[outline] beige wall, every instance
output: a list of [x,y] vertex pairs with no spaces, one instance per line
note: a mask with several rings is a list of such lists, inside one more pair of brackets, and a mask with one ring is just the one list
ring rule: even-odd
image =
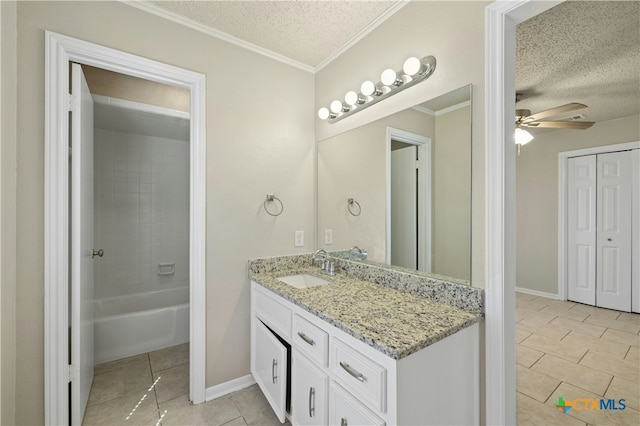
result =
[[334,124],[316,119],[316,138],[320,141],[438,96],[467,84],[473,84],[472,214],[472,285],[484,288],[484,19],[485,7],[489,2],[477,1],[461,2],[431,1],[410,3],[315,75],[316,112],[319,107],[328,105],[333,99],[341,98],[347,91],[359,88],[363,80],[370,79],[378,82],[381,70],[390,67],[399,68],[407,57],[434,55],[438,62],[436,72],[427,80],[361,112]]
[[517,286],[527,289],[557,294],[558,254],[558,153],[561,152],[640,140],[640,116],[632,116],[624,118],[598,123],[588,130],[561,130],[534,135],[535,139],[523,147],[517,161]]
[[[435,132],[434,117],[412,109],[409,109],[318,143],[318,224],[319,246],[328,250],[346,250],[355,245],[368,251],[368,260],[385,262],[386,248],[386,130],[388,126],[433,138]],[[360,203],[362,210],[360,216],[355,217],[347,212],[347,200],[350,196]],[[327,228],[333,230],[333,245],[324,245],[324,232]]]
[[[249,317],[250,303],[246,261],[251,257],[311,251],[315,247],[313,186],[315,169],[313,128],[313,75],[116,2],[19,2],[18,7],[18,69],[17,214],[17,351],[16,422],[22,424],[41,424],[44,419],[43,394],[43,366],[44,160],[44,33],[46,29],[206,74],[207,144],[206,260],[207,310],[206,314],[207,358],[206,386],[211,386],[249,374]],[[285,212],[275,219],[262,211],[262,202],[269,191],[284,201]],[[305,247],[293,249],[293,235],[296,229],[305,230]]]
[[0,4],[0,98],[2,102],[0,106],[0,263],[0,415],[0,424],[10,425],[15,423],[16,356],[15,344],[16,340],[15,320],[16,260],[15,254],[16,246],[16,236],[15,232],[16,214],[16,80],[17,63],[16,56],[16,23],[17,15],[15,2],[3,1]]
[[471,162],[469,144],[471,136],[470,107],[466,106],[436,117],[435,126],[435,139],[433,147],[434,166],[433,171],[433,270],[436,274],[469,280],[470,276],[470,227],[471,223],[470,198]]

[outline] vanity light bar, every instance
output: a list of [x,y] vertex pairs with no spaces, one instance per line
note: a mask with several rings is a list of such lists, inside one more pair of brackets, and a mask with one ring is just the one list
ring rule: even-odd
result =
[[323,120],[328,120],[329,123],[334,123],[356,112],[360,111],[420,82],[425,80],[432,75],[436,67],[436,60],[434,56],[427,56],[423,58],[411,57],[404,62],[402,70],[398,71],[387,69],[382,72],[380,81],[376,84],[371,81],[363,82],[360,88],[360,92],[350,91],[345,95],[344,101],[334,100],[329,107],[323,107],[318,110],[318,117]]

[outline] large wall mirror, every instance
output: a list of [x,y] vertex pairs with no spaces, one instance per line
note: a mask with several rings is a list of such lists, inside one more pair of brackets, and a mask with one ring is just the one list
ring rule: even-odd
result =
[[411,269],[470,282],[471,226],[471,118],[472,86],[467,85],[436,98],[318,143],[318,247],[339,256]]

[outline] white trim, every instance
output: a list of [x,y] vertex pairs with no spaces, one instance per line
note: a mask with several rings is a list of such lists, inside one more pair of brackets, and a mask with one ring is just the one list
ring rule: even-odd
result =
[[556,294],[534,290],[515,286],[515,290],[516,292],[542,297],[556,300],[560,300],[557,294]]
[[485,326],[485,424],[516,424],[515,330],[515,173],[514,114],[513,89],[515,85],[515,27],[518,23],[530,18],[556,5],[558,1],[503,1],[499,0],[487,6],[485,12],[485,200]]
[[428,234],[430,238],[419,238],[418,245],[418,250],[423,267],[420,271],[431,272],[432,254],[432,150],[431,138],[421,135],[403,130],[387,126],[386,129],[386,136],[385,155],[386,159],[385,220],[386,225],[385,230],[385,260],[387,264],[391,264],[391,143],[392,139],[412,145],[416,145],[421,152],[419,158],[423,159],[424,163],[424,167],[422,171],[424,178],[423,187],[426,190],[420,194],[429,194],[422,203],[419,200],[419,205],[424,205],[424,210],[418,220],[423,223],[425,228],[431,230]]
[[108,105],[120,108],[160,115],[171,117],[186,119],[190,119],[190,113],[188,112],[152,105],[128,100],[95,94],[91,94],[95,104]]
[[255,379],[251,373],[247,375],[210,387],[206,389],[205,396],[205,401],[208,402],[214,399],[216,399],[229,394],[236,391],[246,388],[256,383]]
[[440,116],[459,109],[469,106],[471,106],[471,100],[467,100],[469,101],[464,101],[454,105],[438,110],[435,113],[436,116]]
[[202,236],[206,234],[205,221],[206,144],[205,133],[205,75],[47,31],[45,37],[45,266],[44,274],[45,292],[45,424],[68,424],[68,321],[68,214],[68,134],[67,101],[69,74],[68,62],[73,61],[141,78],[190,89],[190,124],[190,309],[190,399],[195,403],[203,402],[205,397],[205,242]]
[[409,3],[412,0],[396,0],[396,2],[384,12],[357,33],[343,45],[314,67],[314,73],[318,72],[356,44],[371,32]]
[[567,230],[567,178],[567,162],[568,158],[636,149],[640,149],[640,141],[633,141],[624,143],[601,146],[569,151],[559,152],[558,155],[558,300],[567,300],[568,289],[567,274],[567,240],[566,236]]

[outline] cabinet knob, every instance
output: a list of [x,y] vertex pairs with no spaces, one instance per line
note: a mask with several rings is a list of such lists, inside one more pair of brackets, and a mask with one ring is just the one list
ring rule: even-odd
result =
[[91,257],[94,258],[97,256],[99,257],[103,257],[104,253],[104,250],[102,249],[97,250],[93,249],[91,251]]

